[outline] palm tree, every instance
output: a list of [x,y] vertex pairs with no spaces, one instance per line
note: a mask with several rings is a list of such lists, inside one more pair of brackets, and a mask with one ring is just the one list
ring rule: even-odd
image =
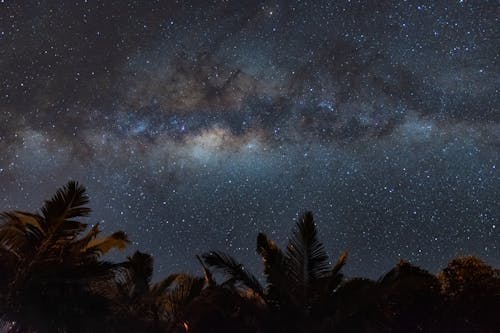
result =
[[228,278],[221,286],[227,286],[246,289],[247,288],[259,296],[264,296],[264,290],[257,278],[248,271],[244,266],[231,256],[222,252],[216,251],[212,251],[202,255],[203,261],[197,255],[197,257],[201,264],[209,281],[213,281],[211,285],[215,284],[211,273],[205,265],[223,272]]
[[94,225],[84,236],[78,237],[84,232],[88,225],[74,219],[90,215],[90,209],[86,206],[88,199],[84,187],[71,180],[49,200],[44,203],[40,215],[18,211],[2,213],[0,228],[0,274],[3,288],[0,289],[0,296],[3,306],[1,311],[8,314],[29,329],[33,328],[55,332],[65,330],[69,324],[73,331],[78,331],[77,326],[84,330],[87,324],[81,314],[90,313],[96,315],[98,305],[104,306],[104,299],[92,291],[92,285],[99,280],[108,279],[115,274],[116,265],[99,259],[112,248],[123,249],[129,244],[126,234],[120,231],[99,239],[99,225]]
[[304,313],[310,313],[314,304],[319,303],[326,297],[331,296],[342,280],[343,276],[340,271],[345,264],[347,257],[346,252],[342,253],[335,265],[330,267],[327,254],[322,243],[318,240],[316,226],[311,212],[306,212],[297,222],[284,254],[265,234],[259,233],[257,241],[257,250],[263,259],[264,271],[268,284],[268,293],[271,297],[275,292],[278,297],[274,299],[280,307],[284,302],[293,304],[302,309]]
[[129,332],[168,332],[178,330],[183,330],[187,323],[183,320],[184,310],[195,298],[199,296],[205,285],[204,278],[181,273],[173,274],[156,283],[152,283],[153,269],[153,259],[151,255],[139,252],[135,252],[125,263],[121,264],[123,269],[118,276],[116,281],[107,287],[107,298],[112,300],[114,304],[115,324],[120,325]]
[[229,285],[217,285],[210,287],[206,287],[199,296],[188,305],[183,313],[183,321],[190,332],[216,333],[233,332],[249,333],[266,332],[265,328],[268,321],[268,309],[262,299],[251,293],[246,293],[239,289]]
[[304,324],[303,330],[310,330],[310,325],[322,311],[323,306],[329,303],[341,281],[343,276],[340,272],[346,261],[347,254],[343,253],[332,268],[329,263],[328,257],[322,243],[318,240],[316,226],[311,212],[306,212],[298,220],[284,252],[266,235],[260,232],[257,238],[257,252],[262,258],[267,286],[264,290],[256,278],[251,275],[243,266],[230,256],[214,251],[207,253],[202,256],[206,265],[220,271],[228,277],[227,283],[236,284],[250,289],[256,294],[262,296],[279,321],[281,316],[285,316],[290,319],[297,319]]
[[[217,333],[230,332],[263,332],[267,321],[267,306],[264,300],[264,291],[259,281],[231,256],[217,251],[213,251],[203,255],[203,260],[200,256],[196,256],[203,269],[207,286],[199,297],[189,306],[186,316],[191,332]],[[218,284],[208,266],[223,271],[228,278],[223,283]]]

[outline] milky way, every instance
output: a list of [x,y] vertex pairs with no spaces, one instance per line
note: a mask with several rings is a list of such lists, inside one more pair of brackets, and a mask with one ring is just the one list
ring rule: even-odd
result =
[[313,210],[320,232],[320,237],[333,257],[343,250],[350,252],[347,274],[375,277],[402,258],[434,271],[458,254],[474,254],[496,266],[500,265],[500,104],[499,85],[500,7],[497,1],[86,1],[4,1],[0,2],[0,189],[2,210],[33,210],[70,178],[87,186],[93,210],[91,222],[101,222],[106,232],[124,229],[133,241],[130,251],[138,248],[154,255],[159,276],[177,270],[198,271],[194,255],[212,249],[226,250],[258,272],[259,264],[255,250],[256,234],[262,230],[283,245],[298,213]]

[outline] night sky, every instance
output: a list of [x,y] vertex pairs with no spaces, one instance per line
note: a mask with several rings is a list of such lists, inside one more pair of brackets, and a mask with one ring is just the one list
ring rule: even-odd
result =
[[298,213],[313,210],[321,239],[332,258],[345,249],[349,252],[346,274],[377,277],[402,258],[435,272],[457,254],[472,254],[500,267],[500,21],[499,1],[277,1],[0,1],[0,210],[35,210],[58,188],[73,178],[87,187],[93,211],[88,223],[101,222],[106,234],[121,228],[134,241],[128,253],[136,249],[154,254],[157,277],[176,271],[199,272],[194,255],[213,249],[225,250],[259,273],[260,263],[255,250],[256,236],[260,230],[284,245]]

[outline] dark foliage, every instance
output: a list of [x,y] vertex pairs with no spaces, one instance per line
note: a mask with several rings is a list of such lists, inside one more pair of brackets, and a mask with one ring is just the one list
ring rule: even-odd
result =
[[[342,252],[333,268],[329,265],[328,256],[318,237],[312,213],[308,212],[298,219],[285,249],[281,249],[267,235],[260,233],[257,238],[257,253],[262,258],[265,286],[233,256],[214,250],[198,256],[203,275],[199,277],[181,273],[172,274],[156,283],[152,283],[153,257],[138,251],[121,263],[104,261],[101,256],[113,249],[124,249],[128,243],[126,234],[120,231],[101,238],[98,224],[91,227],[77,219],[89,215],[88,198],[83,187],[71,181],[43,205],[40,215],[16,211],[3,213],[0,225],[0,333],[105,332],[263,332],[495,332],[500,326],[500,271],[473,257],[460,257],[453,260],[436,276],[403,260],[377,281],[358,278],[347,279],[341,272],[348,255]],[[220,284],[215,280],[221,273],[225,278]]]

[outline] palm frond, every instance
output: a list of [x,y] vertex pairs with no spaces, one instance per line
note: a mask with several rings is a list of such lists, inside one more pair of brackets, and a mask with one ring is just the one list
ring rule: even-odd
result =
[[262,259],[264,268],[263,272],[267,281],[267,298],[272,302],[280,302],[285,301],[288,296],[292,296],[289,289],[290,283],[288,276],[286,259],[283,254],[274,241],[270,240],[265,234],[259,232],[257,239],[257,251]]
[[59,226],[58,228],[53,229],[53,238],[57,240],[66,241],[72,241],[77,238],[79,234],[87,228],[87,224],[72,220],[64,220]]
[[344,277],[344,275],[340,272],[343,267],[346,263],[346,262],[348,255],[346,251],[343,251],[339,257],[336,263],[328,274],[328,278],[327,289],[325,294],[329,295],[330,294],[340,286]]
[[347,251],[343,251],[339,257],[336,263],[332,269],[331,272],[331,274],[336,274],[340,272],[340,271],[346,263],[348,256],[348,255]]
[[217,251],[212,251],[202,255],[204,261],[209,267],[213,267],[221,271],[233,281],[241,284],[251,289],[256,293],[263,296],[263,289],[257,278],[250,273],[246,269],[242,264],[238,262],[231,256],[221,252]]
[[123,284],[125,289],[131,297],[134,297],[144,295],[149,292],[150,284],[153,273],[153,259],[151,255],[137,251],[130,257],[128,257],[128,261],[123,264],[124,268],[125,268],[126,278]]
[[73,251],[77,253],[80,253],[89,247],[89,243],[96,238],[100,231],[99,227],[99,223],[97,223],[88,231],[86,235],[75,241],[72,244]]
[[71,218],[88,216],[90,212],[90,208],[84,206],[90,202],[85,189],[86,188],[73,181],[69,181],[63,188],[58,190],[54,196],[50,200],[46,201],[41,210],[42,214],[45,219],[46,225],[41,225],[46,231],[51,228],[59,228],[59,226],[63,221]]
[[43,222],[43,218],[39,215],[26,212],[18,211],[14,211],[12,212],[5,212],[0,214],[1,216],[2,222],[16,222],[23,225],[31,225],[36,228],[40,229]]
[[202,259],[199,255],[196,255],[195,257],[202,267],[206,284],[210,287],[212,287],[216,286],[216,282],[211,271],[206,266]]
[[1,223],[0,226],[0,246],[6,250],[12,250],[24,256],[31,256],[34,250],[38,247],[45,237],[44,231],[41,229],[40,224],[41,217],[37,215],[23,212],[16,211],[14,212],[7,212],[0,214]]
[[150,289],[152,296],[158,297],[162,295],[179,277],[179,274],[171,274],[164,279],[152,285]]
[[307,298],[308,288],[318,279],[324,276],[328,273],[328,257],[323,245],[317,238],[317,230],[311,212],[306,212],[298,220],[293,231],[286,250],[286,257],[289,263],[289,273],[297,293],[304,293],[303,297]]
[[173,317],[178,317],[179,315],[186,306],[198,296],[200,295],[205,285],[205,281],[204,278],[192,276],[187,274],[178,274],[175,281],[176,283],[176,287],[170,291],[167,297],[169,312],[173,313]]
[[[109,236],[102,238],[95,239],[90,239],[85,249],[86,253],[91,253],[99,256],[103,255],[110,251],[110,250],[115,248],[119,250],[122,250],[126,248],[130,242],[126,234],[122,231],[118,231]],[[96,236],[90,235],[92,237]]]

